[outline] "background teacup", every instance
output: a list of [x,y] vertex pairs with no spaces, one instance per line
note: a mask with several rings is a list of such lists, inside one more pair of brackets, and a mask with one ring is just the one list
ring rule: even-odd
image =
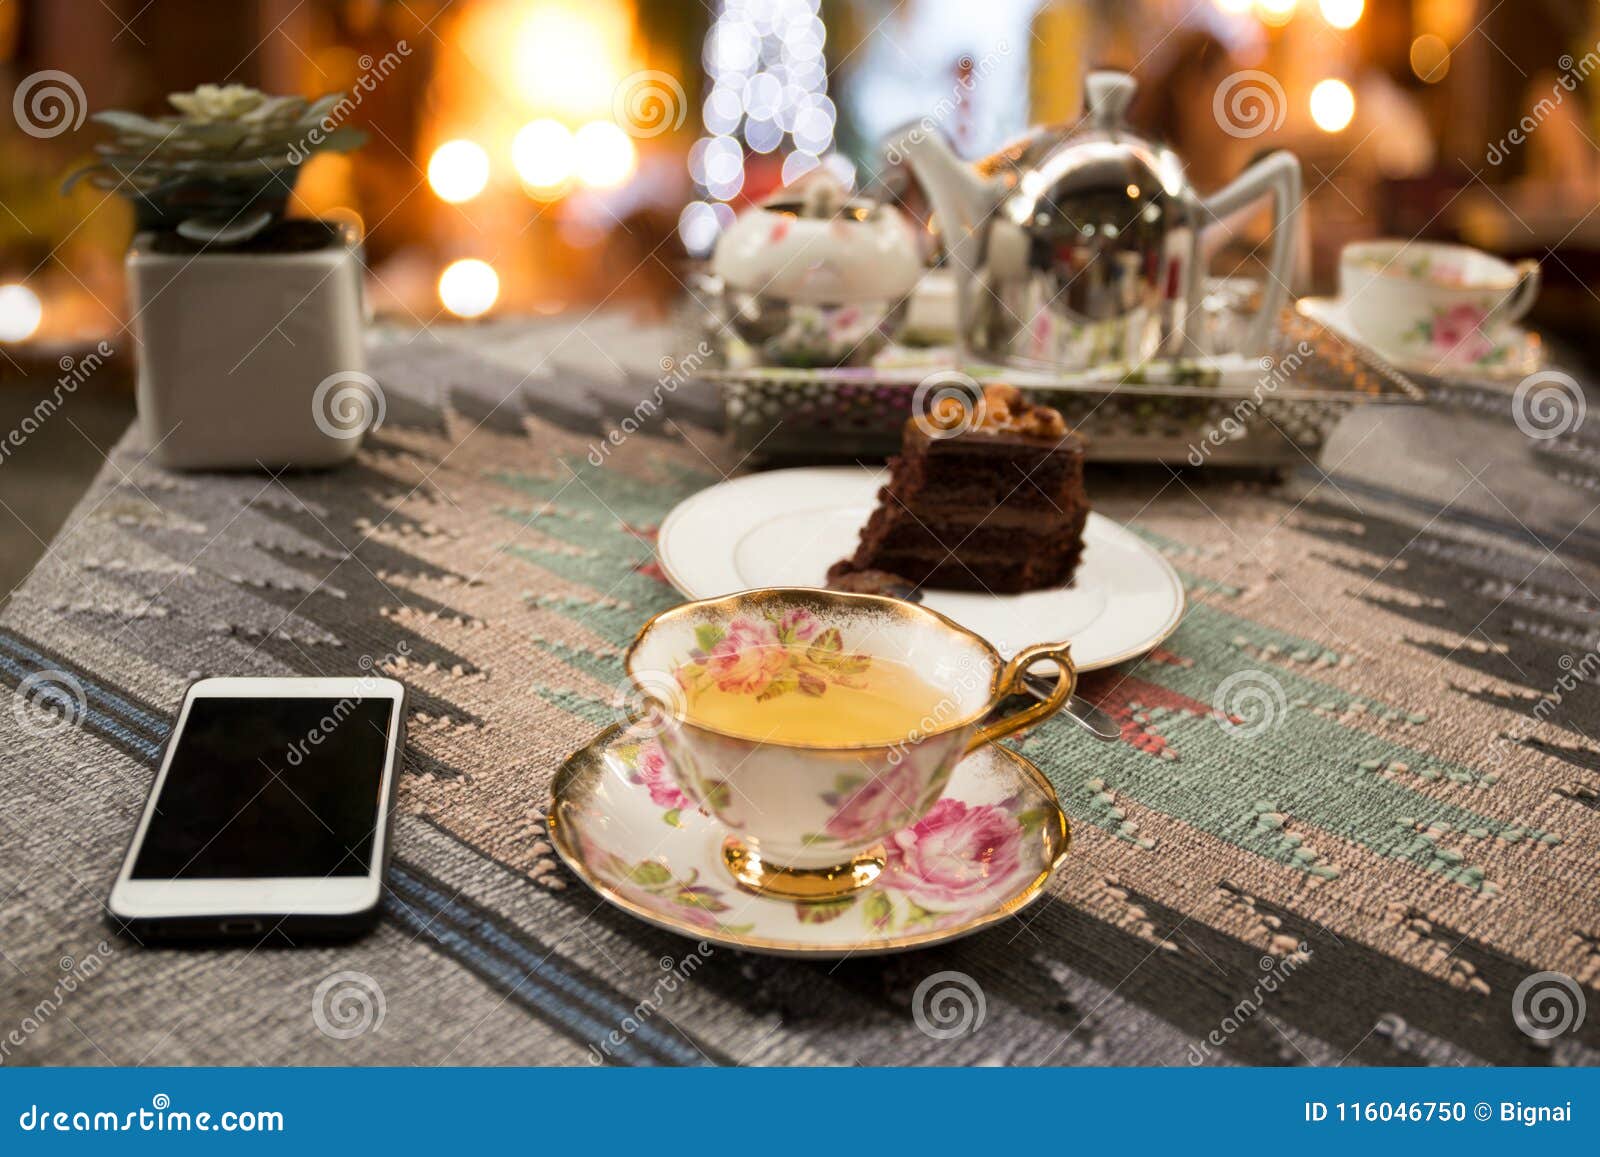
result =
[[1380,350],[1463,363],[1478,361],[1493,351],[1498,337],[1531,308],[1539,287],[1539,265],[1531,260],[1513,264],[1471,247],[1439,243],[1395,240],[1378,240],[1349,244],[1340,252],[1339,297],[1345,313],[1362,337]]
[[[1056,713],[1069,698],[1078,678],[1066,643],[1027,647],[1006,664],[985,640],[934,611],[895,599],[806,588],[767,588],[678,606],[647,622],[626,655],[625,666],[633,686],[657,708],[652,720],[683,790],[729,830],[722,857],[741,887],[794,900],[827,900],[872,883],[883,867],[882,840],[925,815],[940,797],[956,764],[967,752]],[[908,735],[860,743],[847,734],[829,737],[825,722],[852,688],[862,662],[899,662],[913,667],[938,695]],[[719,687],[756,696],[800,677],[809,680],[806,701],[818,714],[817,742],[781,742],[719,729],[695,718],[687,688],[716,679]],[[1061,671],[1048,699],[985,723],[987,715],[1018,687],[1030,664],[1052,659]]]

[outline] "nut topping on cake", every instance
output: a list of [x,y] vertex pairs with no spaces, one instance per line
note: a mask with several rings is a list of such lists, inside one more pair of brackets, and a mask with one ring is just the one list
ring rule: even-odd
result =
[[[991,433],[1011,433],[1031,437],[1060,439],[1067,435],[1068,428],[1062,415],[1052,408],[1028,403],[1018,388],[1009,385],[992,384],[983,387],[981,400],[977,405],[976,421],[971,427],[973,431]],[[946,396],[937,400],[929,409],[929,421],[938,429],[947,431],[960,429],[968,420],[969,404],[959,397]]]
[[[829,584],[881,581],[881,572],[900,577],[915,588],[978,590],[1004,594],[1071,584],[1083,550],[1083,530],[1090,510],[1083,486],[1084,441],[1071,431],[1058,410],[1028,402],[1015,386],[988,385],[979,400],[970,395],[939,397],[923,416],[906,422],[901,455],[890,462],[890,479],[861,534],[856,551],[829,570]],[[849,578],[875,571],[871,580]]]

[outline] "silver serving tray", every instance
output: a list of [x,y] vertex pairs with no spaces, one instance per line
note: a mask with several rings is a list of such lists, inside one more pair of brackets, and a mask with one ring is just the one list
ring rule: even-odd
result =
[[[1415,383],[1375,354],[1291,309],[1282,313],[1269,353],[1251,362],[1232,354],[1180,362],[1153,362],[1139,368],[1103,367],[1091,373],[1054,376],[980,364],[953,366],[980,383],[1003,382],[1017,386],[1031,399],[1055,407],[1087,439],[1091,461],[1270,467],[1292,466],[1314,458],[1334,425],[1353,406],[1368,404],[1423,404],[1427,396]],[[834,459],[884,456],[896,452],[917,385],[954,363],[930,360],[926,365],[804,369],[766,366],[723,367],[700,372],[721,389],[729,431],[738,447],[764,458]]]

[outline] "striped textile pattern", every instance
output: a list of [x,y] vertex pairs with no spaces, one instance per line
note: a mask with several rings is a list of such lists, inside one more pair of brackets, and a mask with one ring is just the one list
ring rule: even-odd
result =
[[[1017,741],[1052,781],[1075,827],[1076,847],[1040,904],[966,941],[889,958],[817,962],[765,959],[674,937],[605,906],[555,859],[542,820],[553,769],[616,716],[621,652],[645,618],[679,601],[654,564],[653,532],[674,503],[737,468],[738,457],[698,425],[633,435],[599,456],[593,416],[552,414],[533,390],[482,393],[489,370],[456,354],[383,360],[389,415],[350,468],[324,474],[174,476],[152,467],[132,433],[0,618],[0,1059],[3,1063],[166,1064],[1591,1064],[1600,1059],[1600,1013],[1548,1040],[1519,1028],[1515,994],[1531,975],[1561,973],[1593,1009],[1600,994],[1600,694],[1596,694],[1600,569],[1584,552],[1490,520],[1422,512],[1395,494],[1316,479],[1284,486],[1123,471],[1095,481],[1095,507],[1126,522],[1174,563],[1191,598],[1182,626],[1150,656],[1086,678],[1082,691],[1121,724],[1121,742],[1103,745],[1056,721]],[[109,938],[101,908],[186,682],[200,675],[358,674],[375,667],[406,681],[413,713],[381,929],[357,944],[309,949],[151,950]],[[982,1023],[949,1040],[918,1029],[918,985],[938,972],[959,972],[982,996]],[[329,981],[356,984],[367,999],[358,1032],[326,1031]],[[61,979],[96,954],[104,965],[57,999]],[[689,974],[664,997],[662,976]]]

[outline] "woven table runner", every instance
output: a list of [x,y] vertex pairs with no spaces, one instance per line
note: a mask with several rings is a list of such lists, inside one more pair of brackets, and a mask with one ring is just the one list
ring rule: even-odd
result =
[[[1075,828],[1075,848],[1039,904],[970,940],[887,958],[806,963],[700,948],[607,907],[555,859],[542,823],[552,772],[616,716],[621,652],[647,617],[681,600],[654,566],[652,534],[671,505],[738,468],[716,435],[686,423],[593,454],[601,434],[542,416],[535,393],[474,394],[418,350],[382,361],[388,416],[350,468],[322,474],[171,475],[155,468],[130,433],[0,622],[0,866],[0,1058],[7,1064],[790,1064],[1595,1063],[1600,1057],[1600,775],[1594,622],[1600,570],[1559,550],[1320,480],[1311,485],[1202,484],[1169,471],[1110,475],[1090,492],[1097,510],[1129,524],[1178,568],[1191,602],[1179,630],[1147,658],[1084,678],[1083,693],[1121,723],[1121,742],[1101,745],[1059,720],[1016,743],[1052,781]],[[109,937],[102,908],[185,684],[199,675],[356,675],[375,667],[407,683],[412,716],[381,927],[358,944],[314,949],[149,950]],[[972,1030],[947,1040],[919,1029],[918,986],[945,971],[964,975],[982,1006]],[[1556,973],[1591,1006],[1587,1022],[1551,1038],[1528,1032],[1518,989],[1537,973]],[[657,980],[696,953],[693,979],[663,998]],[[358,1019],[332,1007],[342,987],[362,1002]]]

